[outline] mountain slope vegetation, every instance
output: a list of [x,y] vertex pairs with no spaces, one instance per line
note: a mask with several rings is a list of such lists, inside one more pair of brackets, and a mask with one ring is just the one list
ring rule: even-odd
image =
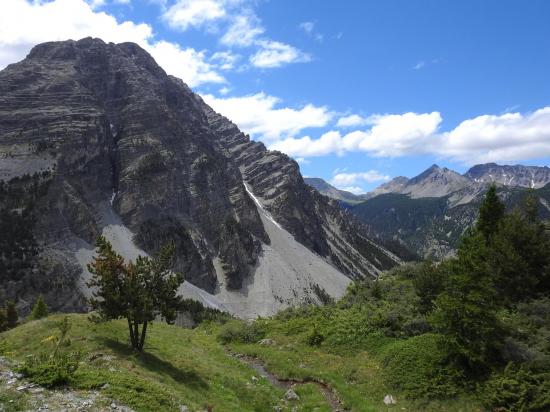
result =
[[[493,186],[482,201],[480,219],[461,239],[456,256],[436,265],[429,261],[399,266],[382,274],[379,278],[355,281],[340,301],[326,299],[324,306],[309,305],[283,310],[273,317],[247,322],[211,312],[197,328],[189,330],[154,322],[143,354],[132,352],[127,342],[126,325],[121,321],[91,325],[85,315],[70,315],[70,350],[87,356],[65,383],[74,390],[100,389],[108,397],[138,410],[178,410],[183,404],[192,410],[306,410],[388,411],[392,410],[431,411],[547,411],[550,405],[550,235],[537,213],[538,204],[534,195],[524,200],[522,208],[507,213]],[[25,323],[0,335],[0,347],[3,355],[20,363],[47,350],[53,327],[63,316],[57,315]],[[4,399],[12,393],[3,388]]]

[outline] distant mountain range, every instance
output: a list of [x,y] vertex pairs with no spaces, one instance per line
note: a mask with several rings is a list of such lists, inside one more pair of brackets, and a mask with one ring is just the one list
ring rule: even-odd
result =
[[349,209],[364,223],[370,228],[371,235],[383,241],[397,241],[421,257],[439,258],[453,253],[458,241],[465,230],[475,222],[479,205],[488,186],[492,183],[496,183],[500,195],[509,208],[519,206],[526,193],[530,190],[539,198],[541,215],[550,217],[550,184],[550,168],[519,165],[498,165],[494,163],[475,165],[462,175],[452,170],[433,165],[414,178],[397,177],[366,194],[356,195],[336,189],[325,182],[325,186],[319,182],[310,183],[311,179],[306,179],[306,183],[310,184],[325,195],[339,200],[344,207]]

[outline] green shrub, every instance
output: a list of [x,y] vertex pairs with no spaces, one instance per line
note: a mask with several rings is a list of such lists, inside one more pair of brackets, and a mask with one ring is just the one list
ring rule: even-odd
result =
[[67,334],[71,326],[69,322],[68,317],[64,317],[62,321],[57,324],[60,336],[52,335],[44,339],[42,343],[48,343],[53,345],[53,351],[49,354],[42,353],[40,356],[27,356],[24,363],[18,370],[32,382],[47,387],[53,387],[63,385],[68,383],[78,367],[81,356],[79,352],[67,352],[65,349],[71,345],[70,339],[68,339]]
[[321,334],[318,329],[315,325],[311,330],[306,339],[306,341],[309,346],[320,346],[325,339],[324,335]]
[[249,323],[242,321],[234,320],[228,322],[220,328],[217,338],[222,344],[225,344],[233,342],[242,343],[255,343],[262,339],[265,335],[265,331],[257,322]]
[[482,391],[482,397],[486,406],[492,410],[506,411],[533,412],[546,411],[550,410],[550,373],[537,373],[510,363],[502,373],[494,374],[485,384]]
[[42,295],[40,295],[37,300],[33,307],[30,318],[34,320],[41,319],[48,316],[49,312],[48,307],[45,302]]
[[457,383],[462,377],[460,372],[444,367],[445,354],[441,349],[442,336],[434,334],[425,334],[403,340],[397,341],[383,349],[380,355],[384,368],[383,373],[388,384],[401,391],[407,396],[413,398],[439,398],[455,396],[461,390]]
[[18,370],[32,382],[45,387],[54,387],[67,384],[77,369],[80,359],[80,355],[74,352],[70,353],[66,353],[60,352],[56,356],[44,355],[38,357],[32,356],[27,357],[23,365]]

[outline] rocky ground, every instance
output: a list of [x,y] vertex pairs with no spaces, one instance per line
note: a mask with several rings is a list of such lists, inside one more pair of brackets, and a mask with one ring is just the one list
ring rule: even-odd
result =
[[103,395],[100,390],[85,390],[79,391],[65,388],[52,390],[31,383],[24,379],[22,375],[14,371],[15,365],[8,359],[0,356],[0,412],[9,411],[62,411],[66,412],[79,411],[113,411],[132,412],[133,410]]

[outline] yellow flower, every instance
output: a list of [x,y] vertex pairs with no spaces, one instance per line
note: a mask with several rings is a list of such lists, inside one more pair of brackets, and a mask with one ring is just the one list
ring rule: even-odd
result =
[[46,338],[41,341],[42,343],[53,342],[56,340],[56,336],[54,335],[52,335]]

